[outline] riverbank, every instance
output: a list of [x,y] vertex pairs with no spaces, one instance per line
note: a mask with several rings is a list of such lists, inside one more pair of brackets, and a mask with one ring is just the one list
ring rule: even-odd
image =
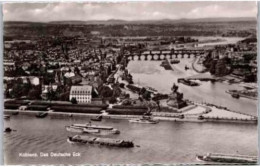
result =
[[232,95],[235,94],[239,95],[239,97],[248,98],[248,99],[257,100],[257,97],[252,96],[244,94],[243,91],[236,91],[232,90],[228,90],[225,92]]
[[201,59],[202,57],[201,56],[197,56],[192,63],[192,69],[198,73],[202,73],[206,72],[206,68],[202,65],[202,60]]
[[[208,114],[208,110],[204,110],[200,112],[202,113],[191,113],[189,112],[181,113],[175,114],[177,113],[154,112],[152,113],[153,117],[155,120],[168,121],[191,122],[210,122],[241,123],[252,123],[256,124],[257,120],[254,119],[248,116],[248,117],[237,118],[237,117],[214,116],[213,114],[209,115],[205,115]],[[79,113],[75,113],[46,111],[50,117],[59,118],[67,118],[84,118],[82,117],[89,118],[96,118],[96,117],[101,115],[105,119],[127,119],[140,118],[143,116],[137,115],[110,115],[106,113],[98,114]],[[22,110],[9,110],[5,109],[3,114],[8,114],[13,115],[13,114],[18,112],[18,114],[35,116],[38,113],[43,111]],[[180,115],[184,115],[184,117],[180,117]]]

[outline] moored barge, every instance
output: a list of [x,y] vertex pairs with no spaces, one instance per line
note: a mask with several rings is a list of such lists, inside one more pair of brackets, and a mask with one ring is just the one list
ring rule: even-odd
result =
[[70,142],[81,143],[96,144],[109,146],[122,147],[134,147],[134,143],[132,141],[128,141],[119,139],[105,138],[92,137],[86,136],[76,135],[72,137],[68,137],[68,141]]
[[257,162],[257,158],[256,156],[240,155],[221,154],[219,154],[221,153],[209,153],[206,155],[197,155],[197,159],[199,160],[211,162],[227,163],[238,164],[256,164]]

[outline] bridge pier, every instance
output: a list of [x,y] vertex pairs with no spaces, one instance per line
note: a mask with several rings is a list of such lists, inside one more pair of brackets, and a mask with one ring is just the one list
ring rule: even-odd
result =
[[154,59],[154,56],[150,54],[151,56],[151,61],[155,60]]
[[166,60],[167,56],[166,54],[163,54],[164,57],[163,60]]
[[148,55],[144,55],[145,57],[145,61],[149,60],[148,59],[148,57],[147,59]]

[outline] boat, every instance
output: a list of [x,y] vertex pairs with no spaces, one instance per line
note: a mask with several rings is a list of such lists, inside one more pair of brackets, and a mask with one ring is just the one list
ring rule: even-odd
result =
[[9,133],[13,131],[10,127],[6,127],[8,128],[5,128],[4,132],[7,133]]
[[70,126],[65,126],[66,130],[70,132],[81,133],[83,133],[83,128],[82,127]]
[[102,116],[98,116],[94,118],[91,118],[91,121],[102,121]]
[[186,64],[185,69],[186,70],[190,69],[189,68]]
[[204,120],[204,118],[201,114],[198,118],[198,120]]
[[199,160],[213,162],[225,163],[240,164],[256,164],[257,162],[257,156],[239,155],[224,154],[214,153],[209,153],[206,155],[198,155],[195,157]]
[[66,130],[71,132],[82,133],[100,133],[100,130],[96,129],[87,128],[74,126],[65,126]]
[[180,63],[180,60],[176,59],[172,60],[169,62],[172,64],[176,64]]
[[120,134],[120,131],[119,130],[112,127],[106,126],[101,126],[85,124],[74,124],[70,126],[68,126],[66,127],[67,131],[69,131],[81,133],[93,133],[102,135],[115,134]]
[[4,119],[10,119],[10,115],[4,115]]
[[154,94],[158,94],[158,91],[155,89],[151,87],[144,87],[146,90]]
[[72,126],[74,126],[86,128],[100,129],[105,130],[112,130],[113,128],[114,127],[107,126],[93,125],[91,123],[87,123],[85,124],[72,124]]
[[134,119],[130,119],[129,122],[132,123],[136,123],[151,124],[156,124],[160,122],[156,120],[154,120],[150,117],[141,117],[143,118]]
[[162,62],[160,66],[164,67],[166,70],[173,70],[168,60],[167,59],[163,61]]
[[132,141],[128,141],[119,139],[105,138],[94,137],[86,136],[76,135],[72,137],[68,137],[68,141],[70,142],[79,143],[96,144],[101,145],[111,146],[120,147],[134,147],[134,143]]
[[234,98],[238,98],[237,99],[241,97],[239,96],[241,95],[234,93],[230,95]]
[[96,129],[84,128],[83,129],[83,133],[100,133],[100,130]]
[[181,78],[176,81],[179,83],[181,83],[185,85],[192,86],[199,86],[199,83],[195,82],[196,81],[191,81],[187,79],[185,79]]
[[44,118],[49,114],[46,112],[38,112],[35,116],[38,118]]

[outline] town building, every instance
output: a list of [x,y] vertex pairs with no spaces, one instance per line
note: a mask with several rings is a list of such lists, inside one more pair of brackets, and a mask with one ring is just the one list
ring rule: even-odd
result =
[[91,103],[92,95],[92,86],[87,85],[83,85],[81,86],[73,86],[71,87],[69,99],[75,98],[76,99],[78,103]]

